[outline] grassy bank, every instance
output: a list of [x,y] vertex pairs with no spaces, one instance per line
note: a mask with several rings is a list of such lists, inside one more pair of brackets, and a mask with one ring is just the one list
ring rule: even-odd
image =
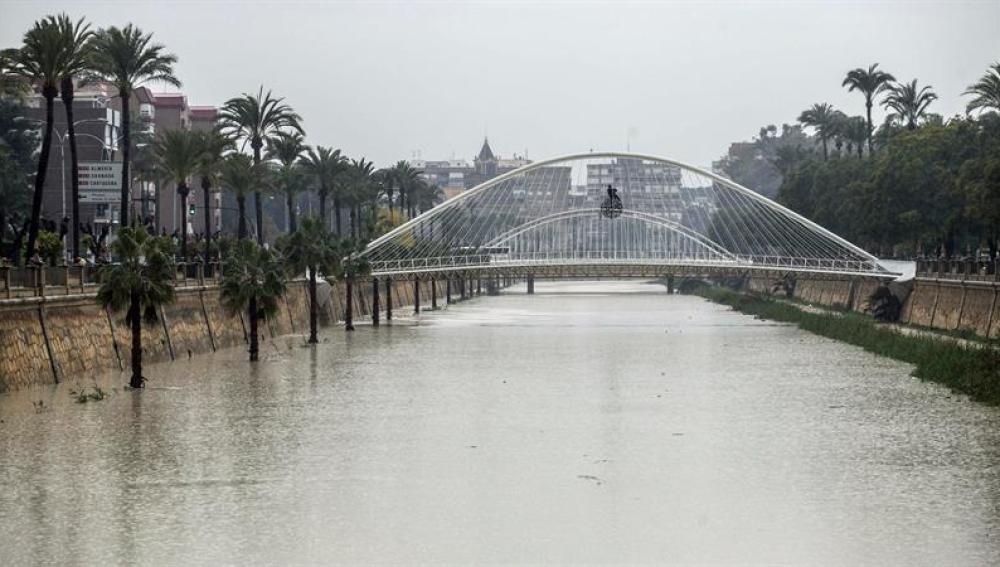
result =
[[793,323],[807,331],[862,347],[871,352],[916,365],[914,375],[921,379],[936,382],[968,395],[975,400],[992,405],[1000,405],[1000,353],[991,348],[967,347],[927,337],[903,335],[863,315],[855,313],[832,314],[806,312],[787,303],[759,296],[740,293],[724,288],[700,286],[689,291],[717,303],[728,305],[740,312],[766,319]]

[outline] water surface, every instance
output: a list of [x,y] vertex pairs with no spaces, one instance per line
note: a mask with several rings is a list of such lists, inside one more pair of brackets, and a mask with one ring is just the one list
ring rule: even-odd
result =
[[69,400],[72,385],[0,395],[0,564],[363,564],[584,563],[859,565],[1000,565],[1000,413],[909,377],[911,367],[781,324],[755,320],[697,298],[665,295],[661,286],[635,283],[538,283],[534,297],[516,288],[498,298],[483,297],[378,330],[362,324],[354,334],[328,329],[317,348],[302,347],[300,336],[269,346],[264,360],[252,367],[239,349],[147,368],[151,388],[138,394],[117,390],[105,401],[80,405]]

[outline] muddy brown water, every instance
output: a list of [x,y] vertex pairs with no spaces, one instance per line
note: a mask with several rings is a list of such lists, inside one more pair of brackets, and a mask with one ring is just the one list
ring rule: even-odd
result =
[[[1000,412],[910,377],[911,367],[782,324],[760,321],[693,297],[666,295],[661,286],[632,282],[539,282],[534,297],[517,288],[376,329],[362,324],[354,334],[327,329],[318,348],[303,347],[299,336],[269,346],[264,361],[251,367],[239,349],[147,368],[150,388],[137,394],[115,389],[105,401],[73,403],[68,392],[92,381],[0,395],[0,564],[146,564],[150,565],[588,563],[856,565],[1000,565]],[[98,378],[104,387],[118,387],[124,376]]]

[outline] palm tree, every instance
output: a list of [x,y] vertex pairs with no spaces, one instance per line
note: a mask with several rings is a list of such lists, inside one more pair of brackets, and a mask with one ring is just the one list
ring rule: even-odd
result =
[[[249,144],[253,153],[254,164],[260,164],[262,157],[262,150],[272,137],[282,130],[287,129],[304,134],[300,125],[301,117],[289,106],[283,103],[284,98],[274,98],[269,90],[265,95],[262,85],[257,96],[245,93],[239,97],[228,100],[224,105],[220,113],[221,123],[232,137],[243,140],[244,145]],[[263,207],[261,190],[254,191],[258,243],[262,245],[264,241],[263,228]]]
[[917,79],[909,83],[895,84],[891,87],[883,103],[886,108],[893,110],[893,117],[906,124],[907,128],[911,130],[915,129],[918,122],[925,117],[927,107],[938,98],[930,85],[917,89]]
[[165,53],[163,45],[152,43],[152,34],[145,34],[138,28],[129,23],[123,28],[111,27],[98,31],[93,39],[92,69],[98,77],[115,85],[121,102],[122,124],[122,176],[120,226],[128,224],[128,210],[130,203],[130,154],[132,146],[130,102],[134,89],[147,82],[160,82],[176,87],[182,86],[180,80],[174,76],[173,67],[177,60],[176,55]]
[[66,36],[55,17],[49,16],[35,22],[30,30],[24,34],[23,45],[12,57],[14,62],[12,70],[16,74],[27,78],[38,85],[45,100],[45,122],[34,187],[28,237],[26,259],[34,254],[39,230],[43,192],[51,149],[54,118],[54,100],[59,92],[59,83],[65,72]]
[[89,30],[90,25],[82,18],[74,24],[67,14],[60,14],[55,21],[63,37],[64,57],[60,82],[60,92],[65,111],[67,127],[67,136],[70,148],[71,166],[72,245],[74,257],[80,257],[80,229],[78,156],[73,112],[74,80],[88,69],[91,45],[90,40],[94,33]]
[[874,63],[866,70],[862,68],[857,68],[848,72],[842,84],[850,91],[858,90],[864,95],[865,101],[867,125],[867,138],[870,155],[872,152],[872,133],[874,129],[872,117],[872,109],[875,97],[882,92],[889,89],[891,82],[896,79],[890,74],[877,69],[879,63]]
[[288,270],[295,275],[308,271],[309,283],[310,315],[310,334],[308,342],[314,344],[318,342],[317,333],[318,312],[317,291],[317,276],[320,271],[329,276],[335,277],[340,267],[340,260],[343,255],[343,245],[341,240],[326,230],[322,219],[315,217],[305,217],[299,230],[280,238],[277,246],[284,256]]
[[853,149],[856,149],[859,158],[863,157],[863,149],[868,137],[868,129],[866,119],[861,116],[854,116],[848,117],[844,116],[844,121],[841,126],[841,132],[847,142],[849,155]]
[[342,205],[341,176],[347,169],[347,159],[341,153],[339,149],[318,146],[314,149],[307,148],[305,154],[300,161],[306,172],[316,180],[320,202],[320,215],[325,227],[328,221],[327,210],[327,201],[332,192],[335,217],[336,235],[342,235],[341,219],[340,210]]
[[250,240],[239,240],[225,263],[220,289],[222,304],[234,314],[246,309],[250,323],[249,342],[249,359],[255,362],[259,357],[259,340],[258,323],[261,318],[266,319],[276,314],[278,307],[278,299],[285,291],[285,277],[279,260],[272,252]]
[[996,62],[990,66],[989,70],[975,83],[969,86],[963,94],[973,96],[973,100],[968,103],[967,108],[967,113],[971,113],[976,110],[994,110],[1000,112],[1000,62]]
[[304,172],[299,163],[308,148],[304,143],[304,136],[298,132],[280,132],[270,140],[267,156],[271,159],[275,159],[280,165],[277,171],[278,185],[285,193],[290,232],[295,232],[297,227],[295,205],[295,195],[302,189]]
[[367,258],[361,255],[365,245],[359,240],[351,239],[342,241],[341,253],[342,258],[335,276],[336,279],[345,282],[346,301],[345,310],[345,331],[354,331],[353,320],[353,285],[357,279],[370,273],[370,264]]
[[155,143],[155,152],[158,169],[176,184],[176,190],[180,200],[181,216],[181,257],[184,262],[188,262],[187,247],[187,233],[188,219],[187,197],[190,193],[189,179],[197,170],[202,151],[201,138],[198,133],[182,129],[173,129],[162,132]]
[[824,160],[828,160],[828,141],[834,134],[837,113],[832,106],[826,103],[816,103],[811,108],[802,112],[797,120],[805,126],[812,127],[815,131],[822,144]]
[[232,141],[217,128],[198,133],[199,155],[196,166],[196,171],[200,178],[200,185],[203,192],[204,202],[204,261],[207,268],[211,260],[212,224],[211,203],[211,194],[213,187],[217,184],[224,158],[224,154],[232,147]]
[[400,210],[405,213],[412,215],[413,210],[412,195],[416,182],[420,179],[421,171],[414,168],[406,160],[401,160],[394,165],[392,169],[392,179],[399,188],[400,198]]
[[350,230],[351,238],[361,239],[362,208],[365,203],[374,202],[377,197],[377,185],[373,182],[374,164],[362,157],[360,160],[351,160],[346,176],[347,185],[345,198],[349,208]]
[[234,153],[225,157],[220,168],[220,184],[225,188],[233,192],[236,196],[238,207],[238,238],[242,240],[247,238],[248,234],[246,219],[246,197],[251,194],[260,190],[263,184],[262,164],[254,164],[250,157],[243,154]]
[[105,265],[100,272],[100,286],[97,296],[97,301],[106,308],[116,311],[127,309],[126,320],[130,323],[131,335],[131,359],[132,373],[130,384],[131,388],[142,388],[145,380],[142,376],[142,346],[141,335],[142,321],[153,322],[157,321],[157,308],[173,301],[175,296],[172,283],[175,273],[173,258],[173,244],[168,238],[151,235],[142,227],[122,227],[112,246],[113,253],[120,259],[118,263]]

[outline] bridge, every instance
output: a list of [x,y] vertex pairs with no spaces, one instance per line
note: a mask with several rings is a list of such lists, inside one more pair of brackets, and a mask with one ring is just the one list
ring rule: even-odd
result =
[[489,180],[412,219],[370,243],[363,252],[376,279],[481,278],[503,276],[571,277],[776,275],[798,274],[891,279],[897,275],[883,268],[873,255],[779,204],[719,175],[671,159],[634,153],[600,152],[565,156],[536,162]]

